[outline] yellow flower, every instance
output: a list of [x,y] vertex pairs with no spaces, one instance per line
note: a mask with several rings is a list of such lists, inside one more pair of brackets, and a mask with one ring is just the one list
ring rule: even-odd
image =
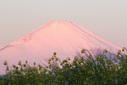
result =
[[17,66],[13,65],[13,69],[14,68]]
[[5,60],[4,65],[7,65],[7,61],[6,62]]
[[23,67],[26,67],[26,64],[23,64]]
[[21,65],[21,61],[20,62],[19,60],[18,65]]
[[90,56],[89,54],[88,58],[92,58],[91,54]]
[[125,51],[124,47],[123,49],[122,47],[122,51]]
[[50,62],[47,63],[50,64]]
[[15,68],[18,70],[18,67]]
[[24,62],[27,64],[28,62],[29,61]]
[[7,65],[6,71],[9,71],[9,67]]
[[67,59],[70,60],[69,56]]
[[56,58],[56,61],[58,61],[58,58]]
[[50,62],[51,61],[51,57],[48,61]]
[[105,49],[104,52],[107,53],[108,53],[108,50]]
[[34,64],[35,65],[36,65],[35,61]]
[[54,55],[56,55],[56,52],[54,52]]
[[85,51],[85,49],[82,49],[81,51],[82,55]]
[[52,60],[54,60],[53,56],[51,59]]
[[120,49],[117,54],[118,55],[122,54],[121,53]]
[[78,61],[78,60],[75,56],[74,61]]

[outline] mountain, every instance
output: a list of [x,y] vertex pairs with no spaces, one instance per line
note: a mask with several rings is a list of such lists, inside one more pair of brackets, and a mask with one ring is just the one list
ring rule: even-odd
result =
[[102,39],[86,29],[76,24],[71,22],[61,21],[51,21],[39,28],[34,30],[34,31],[29,33],[21,38],[1,48],[0,49],[0,73],[5,73],[5,66],[3,65],[4,61],[6,61],[10,64],[8,65],[11,66],[14,64],[17,64],[19,60],[20,61],[24,62],[27,60],[31,65],[34,61],[35,62],[39,64],[47,64],[46,59],[50,59],[55,51],[57,53],[57,57],[62,60],[68,58],[66,57],[70,57],[72,59],[81,52],[82,49],[86,49],[90,51],[92,54],[96,55],[101,52],[105,49],[109,51],[111,52],[109,53],[116,53],[120,48]]

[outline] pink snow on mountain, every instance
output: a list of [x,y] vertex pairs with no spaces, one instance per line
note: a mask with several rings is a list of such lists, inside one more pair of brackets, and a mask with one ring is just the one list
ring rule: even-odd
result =
[[46,24],[23,37],[15,41],[0,49],[0,73],[5,73],[5,66],[3,65],[4,61],[6,61],[10,64],[8,65],[11,66],[14,64],[17,64],[19,60],[20,61],[24,62],[27,60],[30,64],[34,64],[32,63],[35,62],[39,64],[47,64],[46,60],[44,59],[50,59],[55,51],[57,53],[57,57],[61,60],[65,59],[69,56],[72,60],[78,53],[80,53],[82,49],[86,49],[90,51],[91,53],[96,55],[97,52],[101,50],[101,51],[105,49],[111,52],[111,53],[115,53],[119,50],[122,49],[102,39],[86,29],[77,25],[77,24],[71,22],[61,21],[51,21]]

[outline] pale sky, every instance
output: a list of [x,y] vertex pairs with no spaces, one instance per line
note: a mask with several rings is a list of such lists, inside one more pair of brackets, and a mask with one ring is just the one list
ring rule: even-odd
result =
[[127,0],[0,0],[0,47],[5,45],[23,36],[27,33],[41,26],[47,22],[53,20],[62,20],[71,21],[78,24],[83,27],[91,31],[100,37],[112,43],[121,47],[127,47]]

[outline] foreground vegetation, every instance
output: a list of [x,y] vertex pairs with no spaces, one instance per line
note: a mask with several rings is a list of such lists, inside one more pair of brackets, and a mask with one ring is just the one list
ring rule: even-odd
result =
[[[8,67],[8,63],[5,61],[4,65],[6,66],[6,75],[2,76],[1,80],[0,81],[0,85],[115,85],[113,84],[119,85],[123,85],[127,84],[127,55],[123,55],[120,50],[116,56],[115,54],[115,57],[111,59],[108,59],[106,55],[102,54],[101,54],[97,56],[93,56],[90,54],[89,54],[86,59],[86,56],[82,56],[79,58],[74,58],[73,62],[70,62],[70,58],[65,59],[67,60],[60,61],[57,57],[56,52],[48,61],[48,66],[45,67],[45,68],[40,65],[36,65],[36,63],[32,66],[29,65],[27,61],[23,65],[21,61],[19,61],[18,65],[13,65],[13,69],[11,69]],[[81,53],[84,53],[85,51],[86,50],[82,50]],[[105,50],[103,51],[106,53],[109,51]],[[121,50],[124,51],[124,50],[125,49]],[[92,58],[95,57],[97,58]]]

